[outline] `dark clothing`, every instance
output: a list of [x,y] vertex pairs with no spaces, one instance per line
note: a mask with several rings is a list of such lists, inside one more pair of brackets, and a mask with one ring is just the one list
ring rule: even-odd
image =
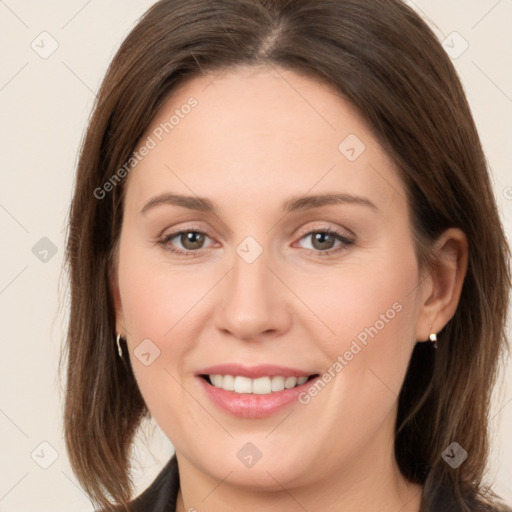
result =
[[[177,497],[180,485],[176,454],[174,454],[167,464],[160,472],[150,486],[139,496],[129,503],[129,508],[130,512],[175,512]],[[448,492],[443,492],[443,488],[437,488],[435,493],[430,494],[430,498],[429,503],[423,503],[422,511],[451,512],[457,512],[461,510],[460,505],[457,505],[452,493]],[[481,512],[487,511],[492,512],[512,512],[512,508],[502,507],[489,507],[475,503],[474,498],[466,501],[469,510]]]
[[130,511],[135,512],[175,512],[176,508],[176,502],[179,489],[179,475],[176,454],[174,454],[165,467],[160,472],[150,486],[140,495],[129,503]]

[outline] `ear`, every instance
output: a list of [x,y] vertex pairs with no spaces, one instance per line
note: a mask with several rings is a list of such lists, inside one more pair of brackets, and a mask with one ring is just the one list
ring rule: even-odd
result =
[[420,308],[416,328],[416,339],[420,341],[427,341],[431,333],[439,333],[453,316],[457,308],[467,270],[468,260],[468,247],[467,238],[463,231],[457,228],[451,228],[442,233],[435,243],[432,267],[426,271],[426,275],[423,281]]
[[117,269],[110,267],[109,272],[109,287],[111,295],[113,302],[115,313],[116,329],[116,333],[119,333],[123,339],[126,339],[126,329],[124,319],[123,311],[120,294],[118,278]]

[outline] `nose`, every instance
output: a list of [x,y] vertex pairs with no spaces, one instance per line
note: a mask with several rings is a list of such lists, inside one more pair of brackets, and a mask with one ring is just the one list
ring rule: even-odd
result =
[[291,293],[286,287],[278,276],[279,273],[265,250],[254,261],[249,262],[235,252],[231,270],[225,278],[220,293],[222,298],[218,301],[215,313],[215,325],[222,331],[242,340],[256,340],[266,337],[276,337],[283,334],[290,328],[292,320],[291,307]]

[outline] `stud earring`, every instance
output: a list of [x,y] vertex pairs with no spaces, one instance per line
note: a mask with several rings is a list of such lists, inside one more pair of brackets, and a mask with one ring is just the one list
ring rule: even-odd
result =
[[[438,348],[437,343],[437,334],[435,333],[431,333],[429,337],[430,341],[432,342],[435,349],[437,349]],[[432,327],[431,325],[430,328]]]
[[118,352],[120,357],[123,358],[123,353],[122,348],[120,344],[121,335],[118,332],[117,337],[117,339],[116,340]]

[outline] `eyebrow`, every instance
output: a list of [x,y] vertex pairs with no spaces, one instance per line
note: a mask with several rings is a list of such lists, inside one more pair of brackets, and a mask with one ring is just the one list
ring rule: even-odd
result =
[[[367,198],[345,193],[339,194],[330,193],[295,197],[288,199],[283,205],[283,213],[289,213],[295,211],[301,211],[327,205],[346,204],[354,204],[368,207],[379,212],[379,208]],[[217,210],[212,202],[208,199],[195,196],[188,196],[170,193],[165,193],[154,197],[146,202],[140,213],[144,214],[148,211],[158,206],[165,205],[174,205],[183,207],[192,210],[201,211],[218,215]]]

